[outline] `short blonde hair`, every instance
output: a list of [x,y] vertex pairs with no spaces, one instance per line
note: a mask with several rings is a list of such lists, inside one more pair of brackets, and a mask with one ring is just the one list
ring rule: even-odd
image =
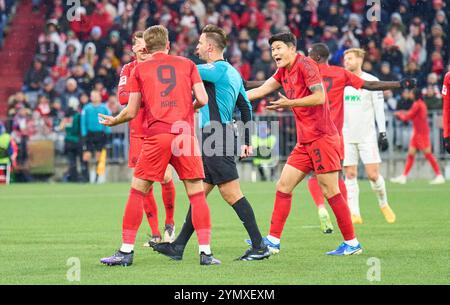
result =
[[166,49],[167,44],[169,40],[168,35],[168,31],[164,26],[160,25],[150,26],[144,33],[144,37],[143,35],[146,45],[146,47],[149,53],[153,53],[157,51],[162,51]]
[[214,41],[216,45],[221,51],[225,49],[227,45],[227,36],[225,31],[221,28],[215,25],[209,24],[203,28],[202,33],[206,35],[207,38],[212,40]]
[[352,49],[348,49],[344,52],[344,56],[350,53],[352,53],[356,56],[360,58],[364,59],[366,52],[366,51],[360,48],[350,48]]

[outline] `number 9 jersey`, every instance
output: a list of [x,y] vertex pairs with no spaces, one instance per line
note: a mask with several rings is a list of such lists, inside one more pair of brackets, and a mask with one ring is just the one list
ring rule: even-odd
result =
[[194,84],[202,82],[196,66],[191,60],[182,57],[169,55],[162,52],[157,52],[152,55],[151,59],[138,64],[132,71],[129,82],[129,92],[141,92],[145,110],[145,136],[150,137],[159,134],[175,134],[188,133],[194,136],[194,112],[192,95],[192,91]]

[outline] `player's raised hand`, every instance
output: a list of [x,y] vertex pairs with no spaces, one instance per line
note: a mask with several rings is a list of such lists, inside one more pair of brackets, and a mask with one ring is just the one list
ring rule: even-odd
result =
[[115,117],[107,115],[102,114],[98,114],[99,118],[99,123],[106,126],[110,126],[109,127],[117,125]]
[[271,101],[270,104],[272,104],[266,107],[266,108],[270,110],[276,110],[284,108],[288,108],[292,106],[291,105],[290,101],[287,97],[280,93],[278,93],[279,97],[280,98],[276,101]]
[[133,53],[144,52],[146,51],[146,47],[144,39],[138,39],[135,44],[132,48]]
[[244,145],[242,145],[241,148],[240,160],[250,157],[253,153],[253,149],[252,146]]

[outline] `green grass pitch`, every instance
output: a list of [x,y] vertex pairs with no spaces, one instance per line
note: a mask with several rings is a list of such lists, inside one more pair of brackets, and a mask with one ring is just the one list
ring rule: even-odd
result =
[[[127,184],[86,185],[40,184],[0,186],[0,284],[372,284],[450,284],[449,254],[450,250],[450,185],[430,186],[425,182],[413,182],[403,186],[388,184],[387,188],[392,208],[397,213],[397,223],[390,225],[385,222],[367,181],[360,181],[361,195],[361,209],[365,223],[355,228],[364,249],[363,255],[351,257],[326,257],[324,253],[335,248],[342,240],[340,234],[324,235],[319,230],[315,207],[304,183],[295,191],[291,214],[286,224],[280,254],[264,261],[254,262],[238,262],[233,260],[247,250],[244,240],[247,236],[233,209],[226,205],[216,190],[209,197],[213,228],[212,248],[215,255],[223,261],[221,266],[200,267],[198,259],[196,238],[192,239],[185,252],[184,260],[180,262],[172,261],[150,249],[141,247],[149,231],[148,223],[144,218],[137,240],[134,265],[130,267],[107,267],[100,264],[98,259],[112,254],[120,245],[122,215],[129,188]],[[275,183],[242,183],[242,189],[253,206],[263,235],[267,233],[274,200]],[[176,220],[177,232],[181,228],[188,205],[182,184],[177,183]],[[67,281],[66,274],[70,267],[66,265],[70,257],[79,257],[81,265],[80,282]],[[368,281],[369,264],[373,257],[380,260],[380,281]],[[161,202],[160,188],[157,184],[155,191],[159,205],[159,219],[162,228],[164,213]]]

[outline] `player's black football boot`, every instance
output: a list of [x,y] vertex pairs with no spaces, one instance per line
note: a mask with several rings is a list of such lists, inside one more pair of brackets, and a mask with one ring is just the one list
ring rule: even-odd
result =
[[184,246],[175,244],[173,243],[163,242],[161,243],[153,244],[150,246],[154,249],[153,250],[170,258],[174,260],[182,260],[183,255],[184,251]]
[[240,257],[236,260],[247,261],[261,260],[269,258],[270,254],[269,248],[267,246],[263,246],[262,248],[256,249],[252,247],[250,248]]
[[200,255],[200,265],[220,265],[221,263],[221,261],[215,258],[214,257],[212,254],[208,255],[203,252]]

